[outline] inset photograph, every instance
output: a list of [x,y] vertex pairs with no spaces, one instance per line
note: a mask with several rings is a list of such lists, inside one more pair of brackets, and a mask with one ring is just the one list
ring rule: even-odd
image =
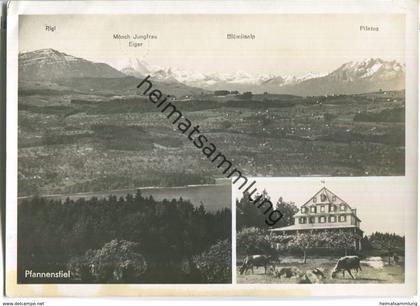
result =
[[212,185],[137,189],[108,193],[95,193],[74,195],[43,197],[39,196],[21,199],[18,205],[18,282],[25,284],[53,283],[90,284],[102,283],[143,284],[186,284],[209,283],[231,283],[232,274],[231,265],[231,184],[216,184]]
[[[287,283],[297,284],[368,283],[404,283],[405,260],[404,205],[406,201],[406,187],[398,183],[398,179],[356,179],[352,178],[340,179],[270,179],[256,179],[256,188],[260,193],[234,191],[236,200],[237,230],[236,242],[237,250],[236,268],[237,272],[237,283]],[[281,218],[268,219],[264,216],[268,210],[281,212]],[[269,207],[267,203],[274,205]]]

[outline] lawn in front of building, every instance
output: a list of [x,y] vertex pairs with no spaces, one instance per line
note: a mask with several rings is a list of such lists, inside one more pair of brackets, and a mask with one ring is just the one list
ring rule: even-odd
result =
[[[340,272],[336,278],[331,278],[331,273],[336,263],[338,258],[332,257],[313,258],[309,257],[306,263],[302,263],[301,258],[286,257],[281,259],[280,263],[274,264],[277,269],[284,267],[296,267],[303,272],[317,268],[321,269],[326,277],[321,282],[330,284],[337,283],[404,283],[404,262],[397,263],[393,262],[389,265],[387,258],[381,258],[379,261],[368,258],[361,261],[361,269],[358,273],[352,272],[355,279],[352,279],[346,271],[344,278]],[[264,267],[254,268],[254,274],[249,270],[246,274],[240,275],[239,270],[240,266],[237,266],[237,283],[285,283],[292,284],[298,282],[298,278],[293,277],[291,278],[282,277],[281,279],[269,273],[264,274]]]

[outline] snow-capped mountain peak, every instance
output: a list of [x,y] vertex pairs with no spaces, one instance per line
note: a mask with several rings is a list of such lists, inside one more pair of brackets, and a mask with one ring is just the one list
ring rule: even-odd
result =
[[379,58],[371,58],[361,61],[352,61],[344,64],[336,70],[331,73],[331,75],[334,75],[348,79],[349,81],[353,81],[361,79],[376,78],[388,78],[396,77],[397,75],[405,72],[405,67],[401,64],[395,61],[385,61]]
[[126,79],[127,75],[143,78],[145,75],[149,75],[167,85],[177,88],[185,87],[212,90],[251,91],[255,93],[261,93],[266,92],[279,94],[312,95],[341,94],[363,93],[384,90],[401,90],[405,88],[405,65],[394,60],[389,61],[378,58],[372,58],[360,61],[347,62],[328,74],[311,72],[300,76],[288,75],[280,73],[254,74],[244,71],[238,71],[230,73],[213,73],[154,66],[144,61],[133,58],[124,60],[115,65],[118,70],[104,63],[97,63],[52,49],[42,49],[28,52],[19,53],[19,78],[23,80],[47,80],[51,81],[63,79],[82,78],[117,78]]
[[20,59],[24,61],[31,62],[31,61],[40,63],[41,62],[47,63],[60,62],[68,62],[83,61],[83,59],[78,58],[58,51],[50,48],[46,48],[48,49],[42,49],[31,52],[23,52],[19,54]]
[[47,79],[71,78],[78,77],[100,77],[104,78],[113,77],[125,77],[124,74],[108,65],[103,63],[95,63],[82,58],[76,57],[50,48],[48,49],[43,49],[27,52],[21,52],[19,55],[19,78],[26,79],[38,79],[42,80]]
[[[396,61],[388,61],[378,58],[370,58],[360,61],[353,61],[345,63],[335,70],[330,73],[320,73],[310,72],[301,76],[278,74],[252,74],[245,71],[238,71],[230,73],[205,73],[196,71],[182,70],[153,66],[141,61],[131,61],[128,66],[120,71],[135,76],[143,76],[148,73],[157,80],[172,82],[176,81],[191,86],[211,90],[223,89],[231,90],[265,92],[265,91],[274,93],[287,92],[292,92],[299,95],[297,88],[303,88],[303,93],[310,92],[321,92],[325,90],[326,93],[345,92],[354,92],[348,84],[352,82],[357,90],[368,90],[378,88],[401,88],[405,73],[405,67]],[[395,85],[389,84],[392,80],[396,80]]]
[[124,59],[117,62],[114,66],[115,68],[128,75],[138,77],[142,77],[160,69],[159,67],[154,67],[150,65],[146,62],[142,60],[135,58],[127,58],[129,59]]
[[187,85],[209,89],[225,84],[248,85],[258,85],[269,84],[272,86],[281,86],[294,84],[313,78],[320,77],[326,75],[325,73],[313,73],[311,72],[302,76],[298,76],[286,75],[284,76],[272,74],[252,74],[245,71],[238,71],[230,73],[204,73],[196,71],[186,70],[181,70],[170,68],[166,68],[149,65],[147,62],[136,59],[130,59],[120,63],[116,67],[122,72],[132,76],[141,77],[148,74],[160,81],[177,81]]

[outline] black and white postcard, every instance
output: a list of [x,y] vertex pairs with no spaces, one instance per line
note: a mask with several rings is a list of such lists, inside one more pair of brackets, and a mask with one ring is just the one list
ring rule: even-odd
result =
[[416,255],[417,131],[416,6],[414,2],[354,1],[342,5],[316,1],[316,7],[302,3],[267,1],[260,2],[110,1],[103,2],[73,1],[11,1],[8,11],[7,96],[6,291],[9,296],[116,295],[245,295],[296,296],[413,294],[415,286]]

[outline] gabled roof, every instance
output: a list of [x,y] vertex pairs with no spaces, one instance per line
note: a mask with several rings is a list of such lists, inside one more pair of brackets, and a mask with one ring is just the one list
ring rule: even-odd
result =
[[[300,208],[304,207],[308,208],[313,205],[326,205],[333,204],[338,206],[343,204],[346,205],[349,210],[343,211],[337,211],[331,212],[329,211],[309,213],[302,213],[301,209],[293,216],[295,220],[301,217],[331,216],[333,215],[338,216],[343,214],[348,215],[350,214],[355,217],[357,221],[361,222],[361,220],[357,217],[356,213],[356,209],[352,209],[350,205],[331,191],[325,187],[324,187],[316,193],[306,202]],[[343,228],[356,228],[360,229],[359,224],[349,224],[325,222],[325,223],[302,224],[296,223],[292,225],[271,229],[271,231],[293,231],[297,230],[318,229]],[[325,195],[324,201],[321,201],[321,195]],[[317,197],[316,203],[312,202],[314,197]]]
[[[333,204],[337,205],[341,204],[345,204],[351,208],[349,204],[343,200],[334,193],[325,187],[323,187],[306,202],[301,206],[307,206],[315,204]],[[326,200],[325,201],[321,201],[321,195],[325,195]],[[313,202],[313,198],[317,198],[317,199],[316,203]]]
[[[304,203],[301,207],[308,207],[314,205],[318,205],[322,204],[326,205],[330,204],[339,205],[345,204],[349,209],[350,213],[351,213],[355,216],[358,221],[361,221],[357,216],[355,211],[349,204],[334,193],[325,187],[321,189],[311,197],[308,201]],[[300,209],[293,217],[306,216],[306,214],[302,214]],[[321,195],[325,195],[325,201],[321,201]],[[317,197],[316,203],[313,202],[313,198]],[[343,213],[339,211],[334,213],[335,214],[339,214]]]

